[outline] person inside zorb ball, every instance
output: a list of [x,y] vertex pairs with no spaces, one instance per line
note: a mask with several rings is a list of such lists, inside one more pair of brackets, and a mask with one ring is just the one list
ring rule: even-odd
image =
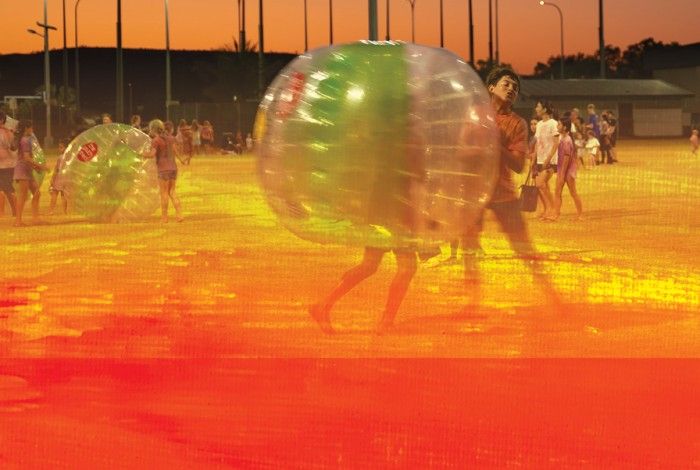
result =
[[144,219],[154,212],[159,203],[157,174],[154,161],[141,157],[150,147],[151,138],[139,130],[127,125],[111,123],[95,126],[76,137],[67,147],[64,153],[64,163],[57,177],[64,188],[64,193],[76,212],[93,221],[106,222],[128,222]]
[[[391,323],[415,269],[417,252],[460,236],[477,221],[493,190],[498,173],[500,140],[489,95],[478,75],[462,60],[446,50],[404,43],[365,41],[315,50],[292,61],[272,83],[260,105],[256,121],[259,176],[268,201],[283,225],[301,238],[322,243],[336,243],[365,247],[365,256],[355,275],[346,272],[346,285],[339,290],[338,298],[373,272],[387,250],[396,253],[398,272],[390,291],[383,322]],[[328,333],[327,313],[336,297],[313,308],[311,313]]]

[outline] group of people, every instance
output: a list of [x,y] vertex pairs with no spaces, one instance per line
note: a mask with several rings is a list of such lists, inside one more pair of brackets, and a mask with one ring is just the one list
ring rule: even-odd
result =
[[[212,124],[206,119],[201,125],[196,118],[189,123],[184,119],[180,119],[176,129],[172,121],[164,121],[165,134],[175,137],[174,149],[179,160],[185,165],[189,165],[193,156],[203,154],[210,154],[214,146],[214,130]],[[149,128],[142,128],[141,115],[133,115],[130,121],[132,126],[149,133]]]
[[[0,215],[4,214],[8,204],[15,219],[14,226],[26,226],[23,216],[26,203],[31,199],[31,210],[34,225],[39,223],[40,183],[36,176],[50,170],[48,166],[34,157],[34,149],[39,146],[30,120],[22,120],[17,123],[16,129],[6,125],[8,116],[0,110]],[[201,150],[207,151],[213,144],[213,128],[207,120],[200,126],[195,119],[190,126],[182,119],[176,134],[171,123],[156,119],[151,121],[145,128],[141,128],[141,117],[135,114],[130,121],[132,126],[148,133],[152,140],[151,151],[141,156],[145,158],[155,158],[158,174],[162,222],[168,222],[168,207],[172,202],[178,222],[183,220],[180,201],[176,193],[177,169],[176,159],[187,166],[192,157]],[[68,202],[59,175],[65,160],[65,141],[59,145],[59,155],[49,182],[49,192],[51,199],[49,214],[53,214],[59,197],[62,196],[62,209],[65,214],[68,210]],[[112,122],[110,114],[103,114],[101,120],[104,125]]]

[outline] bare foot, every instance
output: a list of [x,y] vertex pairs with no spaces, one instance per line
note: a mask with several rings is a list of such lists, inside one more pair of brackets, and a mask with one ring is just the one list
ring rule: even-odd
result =
[[166,224],[164,223],[168,223],[168,217],[162,217],[161,219],[161,223]]
[[318,324],[322,331],[326,334],[334,334],[335,332],[330,322],[330,312],[328,308],[324,308],[319,304],[315,304],[309,308],[309,312],[311,316]]
[[13,226],[18,227],[26,227],[27,225],[27,224],[21,221],[15,221],[15,224],[14,222]]

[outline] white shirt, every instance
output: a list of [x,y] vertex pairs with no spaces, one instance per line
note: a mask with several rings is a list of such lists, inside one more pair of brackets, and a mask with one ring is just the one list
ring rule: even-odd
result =
[[598,149],[600,146],[600,144],[597,138],[593,137],[586,142],[585,148],[589,151],[591,155],[597,155]]
[[[551,118],[547,120],[542,120],[537,123],[535,135],[536,139],[536,146],[535,146],[537,162],[539,164],[544,164],[548,156],[558,144],[556,137],[558,133],[556,120]],[[556,166],[557,162],[557,155],[556,149],[550,163]]]

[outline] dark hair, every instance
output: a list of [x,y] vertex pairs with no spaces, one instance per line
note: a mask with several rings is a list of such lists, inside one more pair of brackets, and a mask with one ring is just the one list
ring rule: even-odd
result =
[[572,112],[568,111],[564,113],[563,114],[559,120],[562,124],[567,133],[571,133],[571,123],[572,125],[571,117],[571,113]]
[[535,104],[539,103],[546,111],[550,116],[555,117],[555,109],[551,102],[548,100],[542,98],[538,98]]
[[512,68],[504,66],[495,66],[489,73],[485,81],[487,87],[494,86],[499,82],[502,77],[506,76],[514,80],[517,84],[520,90],[520,78]]
[[6,115],[4,111],[0,110],[0,124],[4,124],[6,121]]
[[27,128],[29,128],[33,127],[33,122],[30,120],[21,120],[18,126],[17,131],[19,138],[23,137],[24,133]]

